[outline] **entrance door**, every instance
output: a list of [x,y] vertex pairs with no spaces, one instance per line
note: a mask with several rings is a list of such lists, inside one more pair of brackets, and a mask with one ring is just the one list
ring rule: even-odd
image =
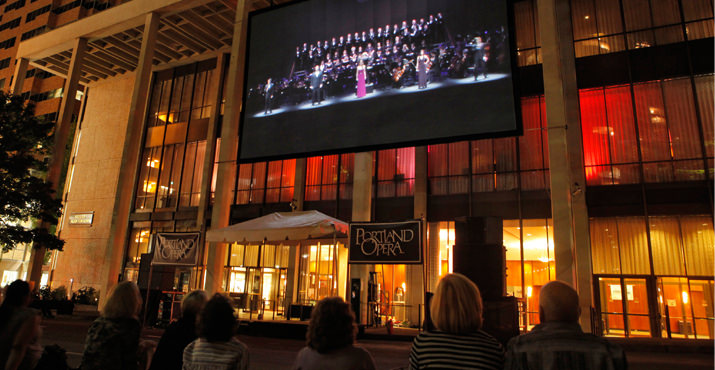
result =
[[624,337],[651,337],[653,332],[653,322],[649,303],[652,289],[651,279],[644,277],[597,277],[596,285],[596,292],[598,297],[601,327],[605,336]]

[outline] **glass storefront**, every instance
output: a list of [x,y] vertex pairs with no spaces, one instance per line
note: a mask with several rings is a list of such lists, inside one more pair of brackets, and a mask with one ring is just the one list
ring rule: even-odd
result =
[[605,336],[634,337],[652,337],[712,339],[715,316],[713,314],[713,229],[711,216],[654,216],[648,218],[636,217],[595,218],[591,220],[591,243],[594,278],[594,290],[599,318],[599,329]]

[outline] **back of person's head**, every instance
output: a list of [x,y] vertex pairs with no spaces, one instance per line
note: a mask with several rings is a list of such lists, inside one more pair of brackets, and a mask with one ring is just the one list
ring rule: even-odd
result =
[[102,310],[102,317],[113,319],[126,318],[137,318],[141,309],[142,300],[137,286],[134,282],[128,281],[123,281],[116,285],[110,294]]
[[483,306],[480,292],[478,288],[473,282],[463,275],[458,273],[454,273],[447,275],[441,279],[432,300],[430,307],[432,315],[432,320],[438,330],[449,333],[456,334],[464,334],[473,333],[481,329],[483,321],[482,316],[483,310]]
[[561,281],[551,281],[543,286],[540,291],[539,304],[539,311],[541,322],[577,322],[580,314],[578,293],[569,285]]
[[349,304],[343,301],[342,297],[330,297],[320,300],[313,310],[306,337],[308,346],[320,353],[327,353],[353,344],[355,333],[355,317]]
[[234,335],[237,323],[234,313],[233,307],[230,301],[223,295],[216,293],[206,304],[201,312],[199,320],[199,336],[205,339],[209,342],[228,342]]
[[196,318],[208,300],[208,294],[203,290],[194,290],[186,295],[183,299],[181,305],[182,317],[189,318]]
[[28,302],[28,298],[30,295],[30,287],[29,283],[18,279],[13,282],[6,287],[5,295],[4,299],[2,303],[3,306],[8,305],[8,306],[19,307],[24,305]]

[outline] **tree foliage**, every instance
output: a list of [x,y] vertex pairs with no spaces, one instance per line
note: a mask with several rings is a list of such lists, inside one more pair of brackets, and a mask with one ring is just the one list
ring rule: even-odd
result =
[[61,201],[55,198],[51,185],[43,178],[47,167],[46,159],[51,149],[54,123],[45,121],[34,116],[34,107],[25,103],[21,97],[9,95],[0,90],[0,246],[3,251],[13,250],[18,244],[32,243],[35,248],[43,247],[61,250],[65,243],[47,229],[47,225],[56,225],[61,209]]

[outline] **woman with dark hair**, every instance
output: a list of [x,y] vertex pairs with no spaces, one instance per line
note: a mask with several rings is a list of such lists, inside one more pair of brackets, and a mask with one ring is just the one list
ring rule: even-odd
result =
[[222,295],[217,293],[207,302],[199,318],[199,338],[190,343],[183,352],[183,370],[246,370],[248,366],[248,353],[246,345],[237,340],[234,336],[237,325],[233,307],[228,299]]
[[28,282],[17,280],[7,286],[4,300],[0,308],[0,369],[12,370],[21,369],[34,369],[42,354],[42,349],[38,342],[41,334],[40,323],[40,317],[36,311],[28,307],[31,301],[30,288]]
[[363,348],[353,346],[355,335],[355,317],[349,304],[345,303],[340,297],[330,297],[319,301],[312,313],[307,335],[307,346],[300,351],[293,366],[294,370],[318,370],[327,369],[364,370],[374,370],[375,366],[371,355]]
[[181,302],[181,318],[173,322],[167,327],[158,344],[151,363],[150,370],[181,370],[182,364],[183,352],[187,345],[197,338],[196,322],[199,314],[208,300],[208,296],[206,292],[202,290],[194,290],[186,295]]

